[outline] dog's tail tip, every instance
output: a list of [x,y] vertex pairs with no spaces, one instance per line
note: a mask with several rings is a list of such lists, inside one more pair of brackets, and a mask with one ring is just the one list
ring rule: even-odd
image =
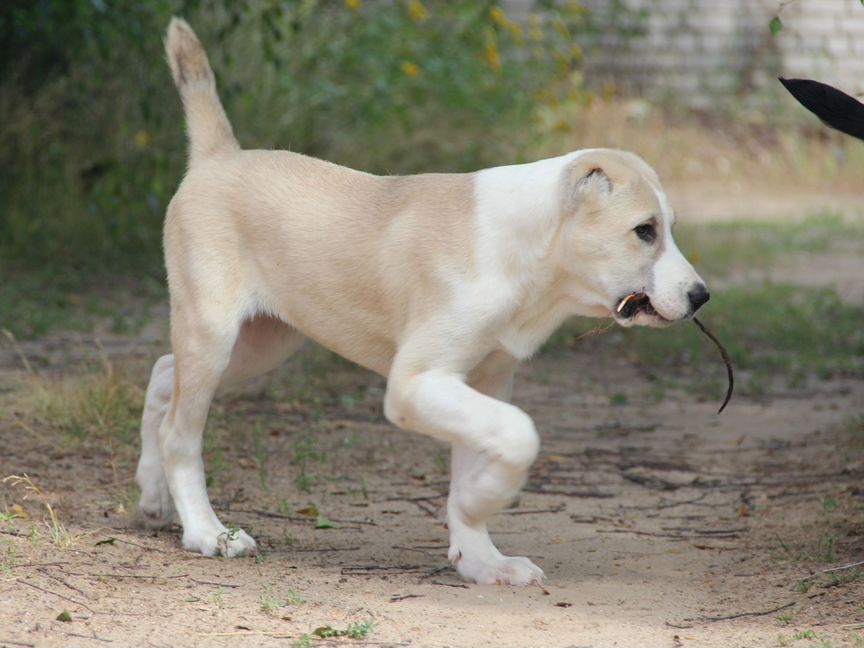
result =
[[189,143],[190,165],[198,159],[229,151],[240,150],[217,93],[215,79],[205,51],[194,31],[184,19],[175,16],[170,20],[165,39],[166,56],[176,85],[182,98],[186,114]]
[[213,73],[205,52],[195,33],[187,22],[182,18],[175,16],[171,19],[166,33],[165,44],[167,58],[175,83],[181,92],[192,84],[215,87]]

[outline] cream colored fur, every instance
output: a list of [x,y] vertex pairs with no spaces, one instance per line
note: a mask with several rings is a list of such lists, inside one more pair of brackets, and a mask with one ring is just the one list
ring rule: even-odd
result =
[[[228,531],[213,512],[206,491],[201,451],[203,430],[212,396],[219,387],[270,371],[290,356],[308,337],[389,379],[383,410],[394,425],[453,444],[452,483],[447,512],[451,541],[449,557],[464,578],[482,583],[528,584],[543,579],[543,572],[528,559],[501,555],[488,536],[487,521],[517,494],[537,453],[540,440],[530,417],[509,402],[513,372],[570,314],[611,317],[617,303],[629,292],[647,291],[658,314],[641,313],[620,322],[660,326],[693,315],[692,290],[702,282],[675,246],[670,230],[674,218],[655,172],[635,154],[596,148],[530,164],[495,168],[464,175],[375,176],[286,151],[241,151],[219,101],[208,59],[190,26],[176,17],[169,26],[166,45],[169,63],[187,115],[190,168],[168,209],[165,227],[165,252],[171,298],[171,355],[159,359],[153,369],[142,424],[142,451],[137,476],[142,491],[140,507],[149,526],[170,525],[176,508],[183,526],[183,546],[196,552],[232,556],[255,551],[255,543],[244,531]],[[640,241],[632,229],[649,221],[656,225],[656,242]]]

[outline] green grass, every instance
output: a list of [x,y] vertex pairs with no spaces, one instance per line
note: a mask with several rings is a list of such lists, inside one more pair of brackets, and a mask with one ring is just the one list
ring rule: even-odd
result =
[[837,214],[826,212],[814,214],[798,222],[740,220],[702,225],[683,225],[676,228],[674,234],[677,243],[694,265],[705,275],[712,277],[724,277],[732,273],[754,269],[765,269],[776,265],[783,257],[798,253],[828,252],[838,240],[860,239],[864,244],[864,223],[847,221]]
[[6,273],[0,284],[0,329],[7,329],[19,340],[34,338],[57,330],[68,331],[91,331],[97,323],[105,323],[111,332],[120,334],[136,332],[149,318],[149,313],[154,304],[165,299],[167,292],[164,280],[160,277],[142,275],[109,282],[103,274],[69,271],[54,273],[39,271],[28,273],[24,272]]

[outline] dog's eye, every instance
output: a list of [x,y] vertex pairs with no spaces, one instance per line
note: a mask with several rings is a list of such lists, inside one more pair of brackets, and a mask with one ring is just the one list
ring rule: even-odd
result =
[[640,239],[649,243],[653,243],[656,239],[657,235],[655,227],[653,224],[647,223],[637,226],[633,230]]

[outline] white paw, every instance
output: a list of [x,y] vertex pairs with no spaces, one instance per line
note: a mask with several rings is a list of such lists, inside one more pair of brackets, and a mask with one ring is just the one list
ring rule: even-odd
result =
[[[139,468],[137,480],[141,489],[141,496],[139,500],[139,517],[144,526],[149,529],[157,529],[170,527],[174,520],[175,508],[167,483],[162,473],[155,480]],[[161,466],[158,471],[161,473]]]
[[182,545],[186,550],[198,552],[206,556],[213,556],[220,555],[229,558],[254,555],[256,551],[256,544],[253,538],[241,529],[234,527],[227,529],[223,527],[205,531],[189,530],[184,529]]
[[482,558],[465,555],[456,548],[451,546],[449,554],[450,559],[463,579],[484,585],[493,584],[522,586],[541,583],[545,577],[544,571],[526,557],[486,556]]

